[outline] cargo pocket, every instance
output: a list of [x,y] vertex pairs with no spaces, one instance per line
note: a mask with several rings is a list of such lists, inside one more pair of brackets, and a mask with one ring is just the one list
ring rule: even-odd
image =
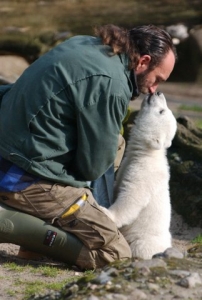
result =
[[[118,230],[115,224],[99,207],[99,206],[94,199],[88,199],[83,201],[82,205],[76,210],[72,209],[72,213],[68,214],[73,205],[68,209],[64,211],[59,217],[57,221],[58,225],[64,229],[65,231],[70,232],[78,237],[83,243],[87,248],[92,250],[102,248],[116,238],[118,234]],[[79,202],[77,201],[75,204]]]

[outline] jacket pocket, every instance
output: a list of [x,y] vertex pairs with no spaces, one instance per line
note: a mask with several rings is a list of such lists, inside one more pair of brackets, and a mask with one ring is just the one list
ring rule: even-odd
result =
[[115,224],[107,217],[103,211],[99,209],[99,207],[96,202],[91,200],[89,203],[88,198],[83,205],[76,211],[73,214],[66,217],[61,217],[65,215],[65,211],[61,215],[58,220],[59,225],[67,231],[72,233],[76,235],[83,243],[87,248],[91,249],[95,249],[102,248],[113,240],[116,235],[118,230]]

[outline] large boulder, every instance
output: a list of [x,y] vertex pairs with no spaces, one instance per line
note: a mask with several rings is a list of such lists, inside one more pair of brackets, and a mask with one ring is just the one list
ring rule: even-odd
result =
[[174,70],[170,77],[171,82],[172,81],[181,82],[191,82],[202,83],[202,26],[196,26],[190,30],[188,37],[184,38],[180,43],[176,45],[177,55],[178,53],[178,59],[175,66]]
[[192,43],[193,47],[191,49],[192,61],[197,68],[196,69],[197,73],[196,74],[196,80],[198,83],[202,83],[202,26],[197,26],[199,27],[193,28],[190,32],[190,39]]
[[171,173],[170,186],[170,190],[172,206],[177,213],[181,214],[187,223],[192,226],[202,226],[202,156],[202,130],[196,127],[189,117],[181,117],[177,119],[178,125],[178,129],[172,145],[168,152]]
[[28,66],[29,66],[29,64],[26,60],[26,59],[20,56],[14,55],[0,55],[0,84],[5,84],[14,83]]

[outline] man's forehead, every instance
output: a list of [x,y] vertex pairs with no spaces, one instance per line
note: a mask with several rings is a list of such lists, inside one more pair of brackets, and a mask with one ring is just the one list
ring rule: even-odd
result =
[[170,50],[168,53],[157,68],[158,74],[155,75],[159,76],[163,81],[166,81],[170,75],[173,70],[175,63],[175,58],[174,53]]

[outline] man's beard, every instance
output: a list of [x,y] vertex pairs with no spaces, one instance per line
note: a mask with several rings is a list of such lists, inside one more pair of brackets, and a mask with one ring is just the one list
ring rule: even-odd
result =
[[147,85],[146,86],[147,80],[147,74],[150,72],[147,70],[141,73],[136,75],[136,79],[139,92],[145,94],[149,93],[149,91]]

